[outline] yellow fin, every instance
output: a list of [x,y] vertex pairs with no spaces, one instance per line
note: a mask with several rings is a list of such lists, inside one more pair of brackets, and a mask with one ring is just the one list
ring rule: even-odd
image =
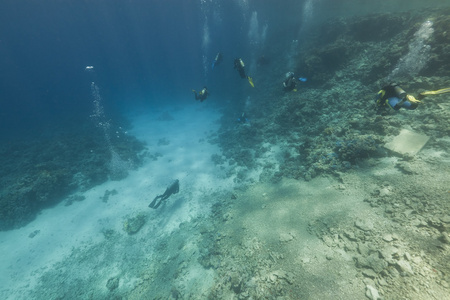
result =
[[443,89],[442,89],[434,91],[428,91],[420,93],[420,94],[424,96],[429,95],[436,95],[450,92],[450,88],[445,88]]
[[248,76],[249,77],[247,77],[249,82],[252,87],[254,87],[253,79],[252,78]]

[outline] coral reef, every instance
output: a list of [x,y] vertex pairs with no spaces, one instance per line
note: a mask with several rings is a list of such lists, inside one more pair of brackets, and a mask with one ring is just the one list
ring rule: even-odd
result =
[[[247,106],[246,114],[253,116],[248,126],[240,126],[230,117],[223,117],[221,132],[216,140],[223,150],[224,155],[238,167],[252,169],[263,167],[257,160],[267,155],[267,143],[282,145],[283,156],[276,161],[280,169],[264,176],[283,177],[310,179],[321,174],[335,174],[352,168],[368,158],[382,156],[386,153],[381,146],[386,135],[396,135],[401,126],[411,126],[423,133],[441,135],[448,131],[443,118],[447,113],[446,109],[435,110],[437,103],[426,98],[418,109],[421,113],[409,112],[408,119],[395,117],[389,110],[378,115],[373,98],[384,84],[408,49],[408,45],[424,22],[428,20],[434,29],[426,41],[431,47],[429,61],[417,75],[399,83],[408,93],[416,95],[422,91],[447,87],[450,64],[448,57],[448,38],[445,25],[450,21],[444,11],[430,11],[425,20],[417,11],[400,15],[384,14],[331,20],[322,26],[311,30],[308,40],[303,43],[296,57],[296,71],[308,77],[308,82],[298,88],[298,92],[283,93],[281,86],[282,77],[275,77],[276,74],[284,74],[287,70],[275,67],[271,74],[255,75],[256,80],[263,76],[267,85],[264,89],[254,91],[252,97],[259,100]],[[283,66],[282,55],[278,55],[278,60],[274,65]],[[445,94],[435,99],[445,99]],[[274,85],[278,80],[280,85]]]
[[142,227],[145,224],[146,220],[146,216],[144,213],[140,213],[135,216],[127,219],[126,219],[123,224],[123,230],[129,234],[130,235],[137,233]]
[[[111,153],[103,141],[102,132],[97,129],[75,126],[75,128],[70,128],[65,132],[55,132],[51,137],[11,141],[2,145],[0,149],[0,159],[2,166],[0,173],[0,183],[4,187],[0,192],[0,230],[6,230],[19,227],[32,220],[41,209],[55,204],[71,193],[78,191],[84,191],[105,181],[114,174],[110,166]],[[144,150],[144,145],[132,136],[124,135],[124,136],[110,140],[118,156],[127,163],[128,169],[137,167],[143,162],[140,153]]]

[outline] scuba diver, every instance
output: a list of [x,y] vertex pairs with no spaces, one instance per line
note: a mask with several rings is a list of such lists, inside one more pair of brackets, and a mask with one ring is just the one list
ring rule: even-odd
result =
[[285,76],[285,81],[283,82],[283,86],[285,91],[297,91],[296,87],[297,83],[297,80],[293,72],[287,72]]
[[209,93],[206,86],[204,86],[204,87],[198,94],[195,90],[191,90],[193,91],[195,95],[195,99],[197,100],[201,100],[199,101],[202,102],[208,97]]
[[241,78],[247,78],[251,86],[254,87],[253,80],[251,77],[246,75],[245,70],[245,65],[242,59],[240,58],[236,58],[234,61],[234,67],[239,73]]
[[[297,83],[297,79],[294,74],[293,72],[287,72],[285,76],[285,81],[283,82],[283,86],[285,91],[292,91],[296,92],[297,91],[296,87]],[[305,78],[302,77],[298,78],[299,81],[305,82],[308,80]]]
[[[173,194],[175,194],[179,192],[179,180],[177,179],[168,187],[167,187],[164,193],[164,194],[156,196],[152,202],[149,205],[150,208],[154,208],[155,209],[159,207],[163,201]],[[156,205],[156,202],[159,198],[160,200]]]
[[212,64],[212,69],[214,69],[216,65],[218,65],[222,62],[223,58],[223,56],[221,52],[218,52]]
[[237,121],[242,124],[247,124],[249,123],[249,119],[247,118],[247,114],[244,112],[240,115],[241,116],[237,118]]
[[394,83],[390,83],[390,84],[382,88],[377,94],[376,103],[379,109],[383,107],[389,107],[396,111],[402,108],[409,109],[407,110],[412,110],[416,109],[421,102],[411,95],[408,95],[398,84]]
[[419,93],[417,99],[413,96],[406,93],[397,83],[391,83],[384,87],[378,92],[376,100],[378,110],[383,107],[387,107],[388,106],[397,111],[401,108],[404,108],[409,110],[413,110],[417,108],[423,98],[430,95],[437,95],[450,92],[450,88],[446,88],[433,91],[427,91]]

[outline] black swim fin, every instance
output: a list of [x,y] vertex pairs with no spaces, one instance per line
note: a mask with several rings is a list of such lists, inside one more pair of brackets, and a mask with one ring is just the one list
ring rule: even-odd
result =
[[148,207],[153,208],[157,209],[156,208],[160,205],[158,205],[155,207],[155,206],[157,199],[158,199],[162,196],[160,195],[158,196],[156,196],[154,200],[150,203]]

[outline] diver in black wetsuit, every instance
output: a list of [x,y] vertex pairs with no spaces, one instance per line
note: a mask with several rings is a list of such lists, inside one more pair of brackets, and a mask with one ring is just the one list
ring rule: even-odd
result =
[[242,59],[240,58],[236,58],[234,61],[234,67],[239,73],[240,77],[244,79],[247,78],[247,79],[252,87],[254,87],[253,81],[252,77],[246,75],[245,70],[245,65]]
[[[162,202],[168,198],[173,194],[175,194],[179,192],[179,180],[177,179],[168,187],[167,187],[164,193],[164,194],[156,196],[153,201],[149,204],[149,207],[156,209],[157,208],[161,205]],[[156,205],[156,203],[159,198],[160,200]]]
[[297,80],[293,72],[287,72],[285,76],[285,80],[283,83],[283,89],[286,91],[297,91],[296,88],[297,84]]
[[201,91],[197,93],[196,90],[191,90],[194,92],[195,98],[196,100],[200,100],[200,102],[203,102],[207,98],[209,94],[208,90],[206,86],[204,86],[204,87]]

